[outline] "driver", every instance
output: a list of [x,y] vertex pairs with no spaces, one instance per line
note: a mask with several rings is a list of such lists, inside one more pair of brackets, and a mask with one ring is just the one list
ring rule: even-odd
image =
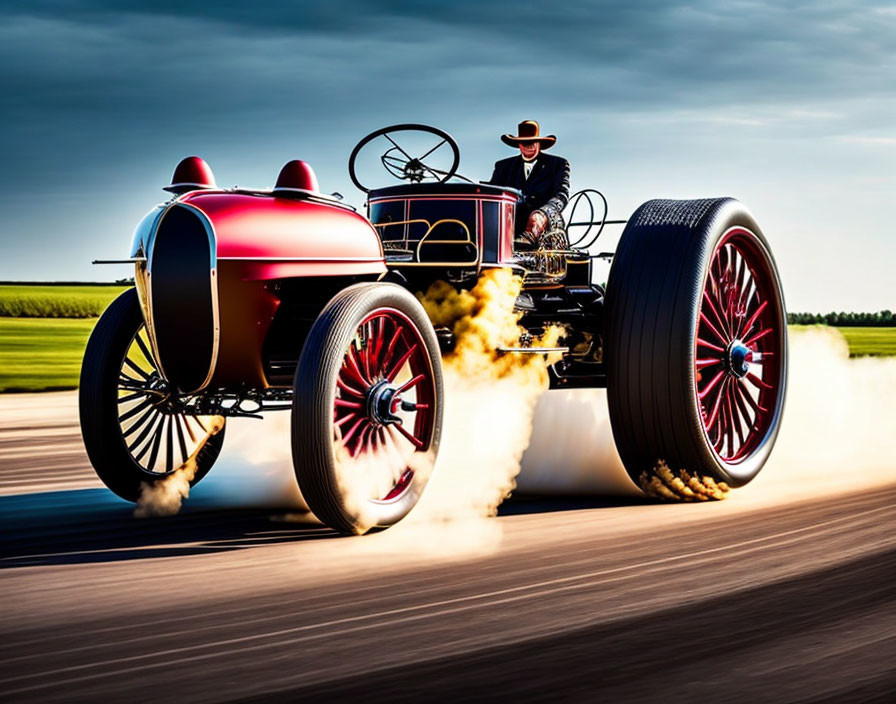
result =
[[531,119],[518,123],[518,135],[503,134],[500,139],[507,145],[519,148],[519,155],[496,162],[492,176],[488,183],[515,188],[522,192],[522,201],[517,205],[515,232],[534,247],[539,247],[545,232],[565,229],[562,212],[568,201],[570,169],[568,161],[561,157],[542,153],[556,143],[556,136],[539,136],[539,123]]

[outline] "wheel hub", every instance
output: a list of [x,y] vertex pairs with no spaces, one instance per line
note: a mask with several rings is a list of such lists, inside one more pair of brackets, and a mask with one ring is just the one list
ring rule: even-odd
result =
[[367,402],[368,416],[377,423],[387,425],[401,422],[401,418],[394,413],[401,404],[401,399],[397,388],[386,380],[382,380],[374,385],[369,392]]
[[729,344],[726,353],[726,365],[731,372],[739,378],[745,377],[749,371],[749,365],[752,361],[753,355],[752,351],[739,339],[736,339]]
[[172,392],[165,380],[163,380],[156,370],[150,376],[146,383],[145,388],[146,393],[156,396],[158,400],[153,404],[155,409],[165,414],[179,413],[181,410],[179,400],[176,394]]
[[417,183],[423,180],[424,176],[424,171],[422,162],[414,157],[413,159],[409,160],[404,169],[404,172],[407,179],[413,182]]

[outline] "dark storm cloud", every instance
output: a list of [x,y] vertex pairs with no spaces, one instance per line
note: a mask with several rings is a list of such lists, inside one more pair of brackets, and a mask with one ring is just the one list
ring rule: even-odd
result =
[[[6,226],[48,238],[71,220],[108,228],[102,251],[112,251],[111,222],[132,222],[133,215],[107,213],[104,225],[86,203],[98,191],[122,208],[144,209],[145,197],[134,184],[156,183],[186,152],[208,155],[224,183],[268,184],[281,163],[295,154],[312,161],[327,187],[345,189],[345,159],[356,138],[387,123],[426,121],[449,129],[462,140],[464,172],[480,174],[501,154],[495,135],[512,128],[522,116],[536,115],[548,129],[563,135],[563,153],[578,153],[586,164],[600,128],[601,161],[623,151],[635,153],[648,134],[662,145],[700,131],[702,138],[728,124],[775,124],[773,139],[844,135],[872,139],[892,137],[892,76],[896,74],[896,12],[870,3],[716,2],[705,0],[683,4],[644,0],[620,3],[472,2],[285,2],[265,4],[224,0],[215,3],[7,0],[0,8],[0,149],[6,159],[0,181],[0,205],[7,214]],[[31,204],[46,192],[56,193],[55,221],[39,221]],[[663,120],[686,125],[669,135]]]
[[[487,121],[487,116],[525,105],[548,106],[559,112],[707,108],[735,105],[798,105],[887,92],[895,69],[896,14],[853,2],[814,4],[752,2],[671,4],[641,0],[607,8],[604,3],[576,3],[546,13],[544,3],[412,2],[273,3],[269,8],[254,3],[104,2],[85,0],[65,2],[17,1],[4,3],[0,33],[0,107],[7,119],[4,138],[12,147],[42,135],[53,146],[77,151],[99,133],[107,144],[145,133],[149,142],[166,133],[175,139],[241,124],[331,126],[354,124],[360,111],[387,118],[393,105],[431,120],[443,115],[460,122]],[[59,127],[65,125],[65,140],[60,142]]]
[[[110,78],[116,84],[161,78],[186,69],[207,74],[216,63],[229,71],[235,85],[277,86],[286,74],[297,80],[296,71],[324,68],[322,79],[345,80],[350,74],[402,81],[428,71],[499,67],[498,75],[511,79],[496,87],[499,94],[518,90],[516,82],[529,75],[555,94],[578,89],[575,99],[586,103],[611,100],[628,105],[696,101],[713,103],[737,100],[739,92],[749,91],[751,100],[831,98],[888,89],[896,50],[896,15],[869,3],[696,2],[683,5],[642,0],[609,7],[604,3],[575,3],[546,12],[544,2],[406,2],[276,3],[263,9],[254,3],[228,1],[194,5],[172,2],[32,2],[6,3],[6,20],[37,33],[35,46],[16,46],[26,64],[15,86],[33,77],[36,100],[42,87],[50,88],[59,99],[59,83],[72,75],[83,78],[85,68],[97,79]],[[258,61],[233,62],[235,50],[255,49],[264,40],[271,42],[267,63],[263,51]],[[65,45],[66,31],[72,40],[61,53],[54,50],[57,41]]]
[[488,117],[530,105],[562,113],[693,110],[746,106],[803,107],[889,94],[896,65],[896,13],[869,3],[703,2],[680,4],[642,0],[608,7],[606,3],[575,3],[546,12],[544,2],[405,2],[274,3],[269,7],[229,0],[212,3],[11,0],[0,11],[0,106],[5,118],[4,140],[13,151],[40,136],[52,147],[79,150],[100,133],[107,144],[132,139],[187,138],[219,128],[232,131],[241,125],[333,127],[356,124],[361,114],[388,119],[396,104],[419,119],[448,118],[470,124],[488,122]]

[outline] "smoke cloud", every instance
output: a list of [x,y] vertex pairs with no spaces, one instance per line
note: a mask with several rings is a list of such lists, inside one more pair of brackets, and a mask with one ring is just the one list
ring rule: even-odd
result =
[[[438,458],[413,452],[411,444],[386,427],[386,441],[373,450],[351,459],[337,442],[337,448],[347,455],[338,464],[340,487],[353,514],[360,517],[359,533],[376,524],[375,516],[368,510],[370,497],[384,496],[409,465],[420,478],[433,478],[411,515],[418,521],[454,521],[494,515],[500,502],[513,490],[523,452],[528,444],[535,402],[548,386],[547,361],[544,354],[502,353],[497,348],[519,346],[520,335],[524,332],[514,308],[523,280],[504,269],[487,270],[470,290],[458,290],[447,282],[434,282],[419,298],[433,325],[450,328],[455,340],[454,349],[443,356],[444,392],[443,440]],[[532,346],[555,346],[563,330],[552,326]]]
[[[503,269],[493,269],[484,273],[471,291],[458,291],[443,282],[435,282],[420,299],[434,324],[450,327],[456,340],[454,349],[443,357],[446,393],[443,442],[431,483],[413,514],[415,519],[429,521],[454,521],[495,515],[499,505],[513,490],[523,454],[528,446],[536,402],[549,386],[548,365],[559,358],[559,354],[501,353],[497,348],[519,346],[520,335],[524,332],[513,306],[522,287],[522,279]],[[531,343],[533,347],[555,347],[563,332],[562,328],[551,327]]]
[[[496,354],[497,346],[515,344],[519,332],[512,309],[515,281],[490,276],[486,284],[467,292],[450,292],[440,285],[423,296],[424,306],[439,324],[450,324],[458,338],[455,353],[444,356],[445,414],[441,450],[429,484],[418,506],[399,525],[365,540],[373,550],[414,550],[438,557],[464,556],[496,549],[501,537],[500,522],[487,520],[511,491],[546,494],[640,495],[640,489],[627,477],[614,447],[604,389],[548,391],[545,360],[539,355]],[[891,440],[896,424],[896,358],[849,358],[847,344],[835,329],[820,327],[791,330],[788,392],[781,432],[769,462],[751,484],[731,492],[730,508],[770,505],[824,494],[848,492],[896,481],[896,462],[892,460]],[[195,491],[224,505],[264,505],[307,510],[295,484],[289,444],[289,414],[266,415],[265,421],[228,421],[228,439],[218,465]],[[185,495],[184,483],[163,493],[178,505]],[[148,505],[167,505],[168,499],[155,498]],[[554,345],[556,338],[538,343]]]
[[832,493],[849,492],[896,481],[896,462],[893,457],[892,440],[896,426],[896,358],[886,357],[849,358],[848,344],[836,329],[820,326],[793,330],[790,335],[789,386],[781,432],[777,443],[766,466],[754,481],[733,493],[738,500],[780,501]]
[[227,419],[226,439],[220,456],[211,472],[193,490],[190,504],[201,503],[207,508],[225,506],[229,508],[272,507],[289,510],[290,520],[314,522],[296,483],[291,451],[291,414],[288,410],[266,413],[263,420],[233,417]]
[[183,500],[189,497],[190,483],[194,478],[197,470],[197,459],[198,455],[210,438],[220,432],[224,426],[224,418],[220,416],[203,417],[204,425],[209,428],[209,433],[197,446],[186,462],[162,480],[151,483],[145,482],[141,484],[141,490],[134,513],[136,518],[157,517],[175,515],[180,511]]
[[[410,552],[440,559],[460,559],[492,552],[498,548],[503,533],[498,522],[486,519],[496,514],[499,505],[515,489],[522,459],[531,435],[536,404],[549,386],[548,367],[560,354],[499,353],[498,347],[518,347],[522,329],[514,305],[523,281],[506,270],[488,270],[471,290],[458,290],[443,282],[437,282],[419,297],[433,324],[449,327],[455,338],[455,348],[443,356],[444,409],[442,441],[430,482],[414,510],[396,526],[367,540],[366,550],[406,554]],[[551,327],[531,343],[533,347],[555,347],[564,332],[560,327]]]
[[518,489],[522,492],[536,494],[560,494],[640,495],[641,491],[630,480],[616,450],[609,418],[605,389],[566,389],[548,391],[539,398],[536,406],[530,443],[522,459],[520,473],[517,479]]
[[348,511],[357,518],[357,533],[364,533],[377,524],[377,516],[372,509],[371,498],[386,496],[409,467],[423,480],[430,475],[433,465],[433,453],[415,454],[413,445],[390,426],[386,426],[381,433],[382,442],[353,458],[339,439],[336,443],[337,480]]
[[[790,329],[790,357],[787,398],[781,430],[775,447],[765,467],[751,483],[730,493],[730,500],[738,504],[772,504],[796,498],[851,491],[896,481],[891,439],[896,427],[896,358],[850,358],[846,341],[834,328],[820,327]],[[551,391],[541,397],[536,411],[531,443],[524,457],[518,483],[521,491],[550,494],[591,494],[636,495],[640,493],[625,472],[614,446],[604,389],[585,389],[572,391]],[[681,475],[670,474],[670,483]]]

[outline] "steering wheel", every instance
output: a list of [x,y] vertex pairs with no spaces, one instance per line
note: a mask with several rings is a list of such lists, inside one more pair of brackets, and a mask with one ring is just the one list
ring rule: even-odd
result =
[[[409,123],[385,127],[369,134],[359,141],[352,150],[349,160],[349,174],[354,185],[365,193],[369,193],[370,189],[364,186],[357,177],[355,169],[358,155],[364,147],[376,139],[382,137],[391,145],[379,158],[386,171],[398,179],[418,183],[427,178],[432,178],[439,182],[445,182],[455,174],[460,160],[459,148],[456,142],[448,133],[428,125]],[[420,132],[434,135],[441,140],[418,157],[411,156],[410,151],[403,148],[393,134],[400,132]],[[430,166],[423,160],[432,155],[445,145],[452,150],[452,164],[447,171]]]

